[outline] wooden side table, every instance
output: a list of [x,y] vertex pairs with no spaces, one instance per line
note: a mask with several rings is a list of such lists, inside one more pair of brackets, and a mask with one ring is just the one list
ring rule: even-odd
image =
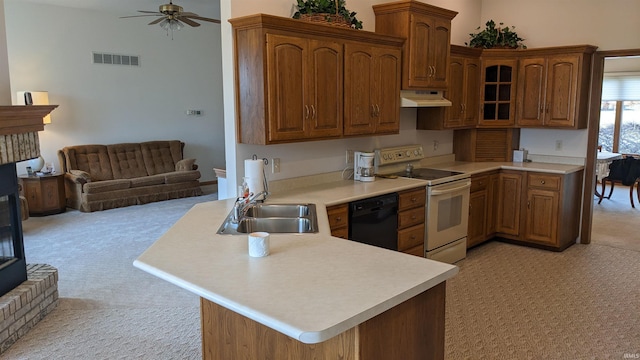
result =
[[61,213],[66,210],[66,197],[64,183],[64,174],[53,174],[38,176],[19,175],[19,181],[22,186],[21,194],[27,199],[30,216],[43,216]]

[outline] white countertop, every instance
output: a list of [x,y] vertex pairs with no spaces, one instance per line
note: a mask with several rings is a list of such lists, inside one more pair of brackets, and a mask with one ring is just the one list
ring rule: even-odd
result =
[[[399,178],[394,179],[377,179],[373,182],[339,181],[305,187],[297,187],[287,193],[280,193],[270,196],[266,203],[315,203],[317,210],[319,232],[314,234],[271,234],[270,255],[261,259],[248,257],[247,235],[216,235],[217,230],[234,205],[232,199],[197,204],[134,262],[135,266],[211,301],[305,343],[316,343],[324,341],[349,329],[454,276],[459,271],[456,266],[337,238],[331,236],[325,207],[426,185],[424,180]],[[513,169],[559,173],[568,173],[580,170],[583,166],[537,163],[479,163],[451,162],[429,167],[466,172],[471,174],[500,169]]]
[[440,163],[428,166],[427,167],[445,170],[456,171],[472,174],[501,169],[510,170],[530,171],[563,174],[569,174],[584,169],[583,165],[562,164],[556,163],[530,162],[524,162],[520,163],[516,162],[467,162],[453,161],[451,162]]
[[248,256],[246,235],[217,235],[216,232],[233,206],[233,199],[197,204],[134,262],[135,266],[211,301],[305,343],[319,343],[343,332],[423,292],[455,275],[459,271],[456,266],[337,238],[331,237],[325,206],[422,186],[427,183],[421,180],[400,178],[396,179],[379,179],[370,183],[343,181],[300,189],[285,195],[271,196],[265,203],[316,203],[319,232],[314,234],[271,234],[270,256],[262,258],[252,258]]

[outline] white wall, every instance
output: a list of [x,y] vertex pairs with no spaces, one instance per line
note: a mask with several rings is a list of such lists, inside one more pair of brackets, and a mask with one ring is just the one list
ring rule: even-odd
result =
[[[489,19],[509,25],[516,26],[516,32],[525,39],[524,43],[531,48],[553,46],[584,44],[596,45],[601,50],[627,49],[640,48],[640,22],[638,18],[640,14],[640,2],[636,0],[583,0],[579,1],[569,0],[547,0],[525,1],[501,0],[482,0],[481,18],[483,24]],[[587,149],[587,130],[558,130],[524,129],[521,132],[521,146],[535,154],[585,157]],[[561,140],[563,144],[563,151],[555,151],[555,140]]]
[[[238,183],[244,173],[243,162],[254,154],[261,158],[272,158],[277,157],[281,159],[281,172],[277,174],[268,174],[268,179],[273,180],[342,170],[345,166],[345,153],[347,149],[364,150],[370,151],[376,148],[417,143],[423,144],[427,156],[450,154],[452,150],[453,131],[435,131],[415,130],[416,109],[401,109],[401,129],[399,135],[382,136],[263,146],[258,146],[232,143],[235,139],[235,112],[232,95],[234,92],[233,77],[232,37],[230,24],[223,25],[223,63],[225,103],[225,118],[227,147],[226,151],[227,163],[228,194],[234,194]],[[256,0],[221,0],[222,18],[231,18],[260,13],[289,17],[295,12],[295,1],[287,0],[260,1]],[[469,33],[479,25],[480,2],[473,0],[431,0],[430,4],[459,12],[452,24],[452,38],[455,43],[465,44]],[[375,17],[371,5],[388,2],[383,0],[366,0],[364,1],[347,1],[347,9],[357,12],[358,19],[362,21],[365,31],[375,31]],[[436,138],[439,142],[438,150],[434,150],[433,143]]]
[[[5,0],[5,19],[7,31],[7,47],[12,97],[19,90],[48,90],[50,103],[60,105],[52,114],[52,122],[40,134],[41,152],[46,161],[57,161],[56,151],[64,146],[97,143],[103,144],[168,139],[178,139],[185,142],[185,157],[195,157],[203,176],[200,181],[214,180],[213,167],[224,167],[224,146],[220,30],[217,24],[205,23],[197,29],[187,28],[174,33],[173,41],[159,26],[147,26],[150,18],[119,19],[119,16],[128,15],[33,4],[17,0]],[[139,55],[141,67],[92,64],[92,51]],[[185,115],[187,109],[201,109],[205,115],[198,117]],[[219,10],[211,7],[212,14],[199,15],[217,17]]]
[[5,105],[11,105],[11,92],[9,78],[8,58],[6,46],[6,35],[4,17],[4,0],[0,0],[0,106]]

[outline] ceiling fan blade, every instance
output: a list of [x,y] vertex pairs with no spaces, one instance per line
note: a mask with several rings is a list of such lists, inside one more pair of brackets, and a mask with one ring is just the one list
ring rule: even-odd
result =
[[145,13],[160,14],[162,14],[156,11],[148,11],[138,10],[138,12]]
[[[188,18],[198,20],[211,22],[220,24],[221,22],[221,21],[217,19],[213,19],[199,16],[185,16],[188,17]],[[183,12],[183,14],[180,15],[183,17],[185,17]]]
[[158,16],[164,16],[164,14],[158,13],[159,14],[149,15],[141,15],[127,16],[119,17],[122,18],[130,18],[141,17]]
[[149,23],[148,25],[154,25],[159,23],[166,18],[162,17],[161,17]]
[[193,27],[199,27],[200,25],[200,24],[184,16],[181,15],[176,18],[188,25],[192,26]]

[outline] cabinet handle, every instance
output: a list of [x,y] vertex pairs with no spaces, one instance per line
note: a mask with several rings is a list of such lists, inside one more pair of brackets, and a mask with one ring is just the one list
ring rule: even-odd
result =
[[340,217],[336,217],[336,222],[338,222],[342,221],[342,218]]
[[308,119],[309,117],[309,113],[310,113],[308,105],[305,105],[305,119]]
[[311,105],[312,113],[312,119],[315,119],[316,117],[316,110],[314,105]]
[[416,238],[415,234],[414,236],[413,234],[410,238],[411,240],[415,240]]
[[379,117],[380,115],[380,108],[378,104],[375,105],[376,111],[376,115],[374,116]]
[[371,106],[371,117],[375,117],[376,115],[375,109],[375,105],[373,103]]
[[545,184],[545,180],[541,180],[540,182],[543,186]]
[[544,114],[545,111],[544,104],[541,104],[540,107],[540,114]]
[[416,201],[417,203],[418,199],[414,197],[412,199],[411,197],[411,202],[415,203]]
[[545,108],[546,114],[549,114],[550,103],[547,103],[546,110]]
[[531,201],[529,201],[531,200],[527,201],[527,209],[530,209],[530,205]]

